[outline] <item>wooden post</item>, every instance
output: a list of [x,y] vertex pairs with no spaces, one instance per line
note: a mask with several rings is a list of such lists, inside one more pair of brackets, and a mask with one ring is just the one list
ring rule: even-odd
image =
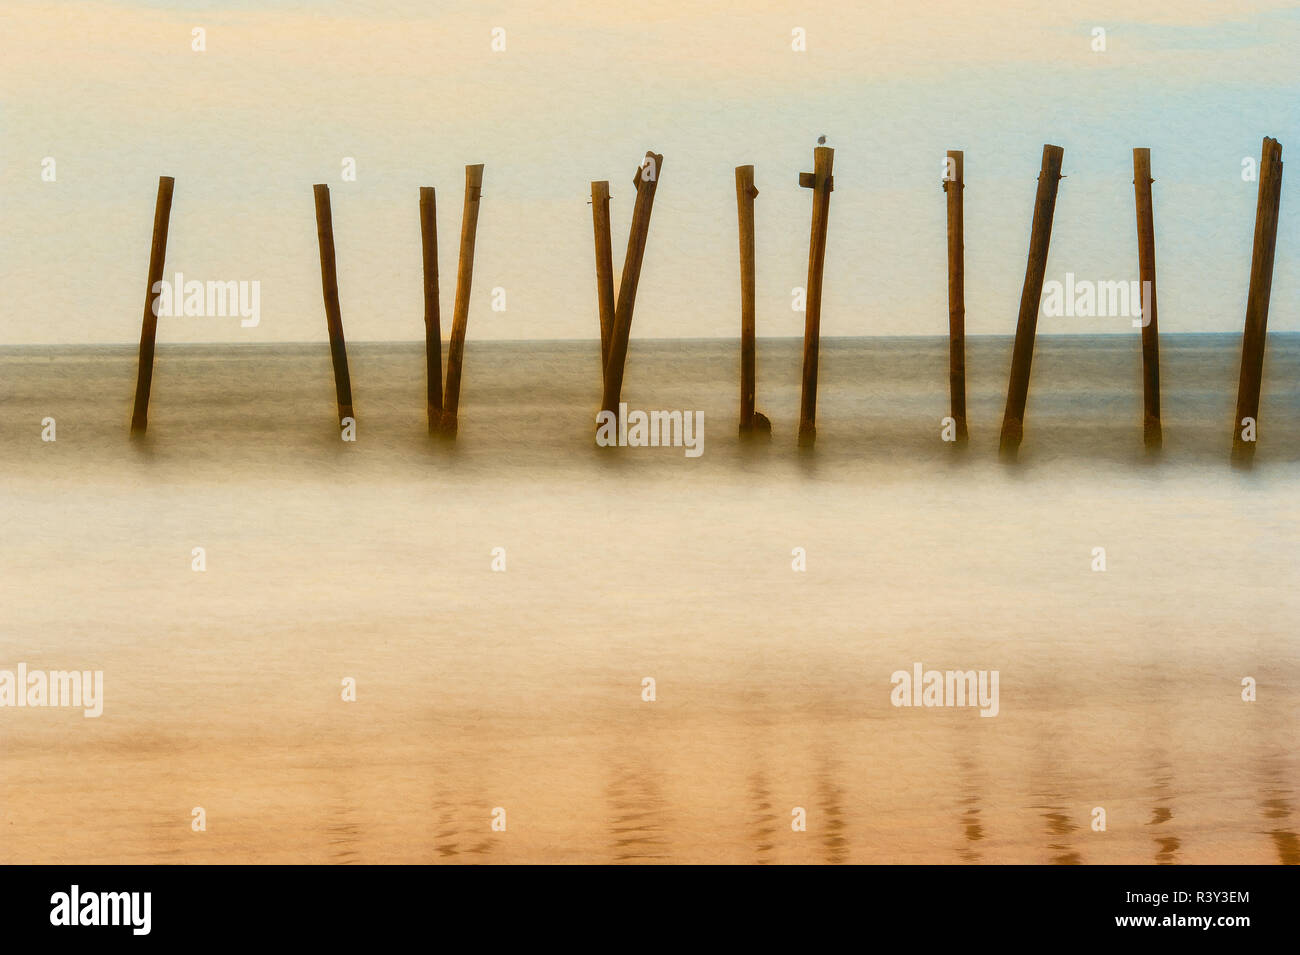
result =
[[441,344],[436,209],[436,196],[434,187],[421,187],[419,191],[423,262],[424,319],[426,337],[427,396],[426,401],[427,425],[429,434],[437,433],[441,424],[443,398]]
[[452,332],[449,344],[445,393],[441,423],[441,433],[447,437],[454,437],[458,429],[458,410],[464,346],[467,327],[479,206],[484,164],[466,165],[465,174],[465,192]]
[[966,405],[964,319],[964,153],[959,150],[951,150],[946,153],[947,159],[943,188],[946,194],[947,222],[948,289],[950,338],[950,413],[955,422],[956,444],[963,445],[968,441]]
[[146,432],[157,324],[156,304],[160,293],[154,291],[156,285],[162,280],[174,183],[174,177],[161,176],[159,180],[154,219],[148,275],[139,351],[138,377],[130,433],[134,435],[142,435]]
[[336,388],[338,415],[341,426],[345,418],[353,417],[352,399],[345,343],[340,314],[329,189],[327,184],[314,184],[314,194],[323,292]]
[[834,151],[831,147],[819,146],[814,149],[814,173],[800,173],[799,186],[813,189],[813,205],[806,301],[805,336],[803,354],[802,389],[800,422],[797,442],[799,447],[810,447],[815,443],[816,433],[815,426],[823,269],[824,265],[830,194],[833,189],[833,161]]
[[754,165],[743,165],[735,167],[735,184],[738,213],[741,309],[741,377],[739,433],[745,435],[753,432],[755,405],[755,265],[754,198],[759,194],[754,185]]
[[757,433],[771,435],[770,421],[755,409],[756,371],[755,264],[754,200],[760,192],[754,187],[754,168],[752,164],[735,167],[735,176],[738,213],[741,286],[741,377],[739,433],[743,438]]
[[1144,445],[1153,452],[1162,448],[1162,431],[1160,405],[1159,364],[1153,209],[1150,168],[1150,150],[1146,148],[1133,148],[1133,155],[1139,262],[1140,294],[1142,302],[1142,342],[1144,407],[1143,426]]
[[603,379],[605,365],[608,359],[609,345],[615,319],[615,306],[612,273],[612,243],[609,204],[610,197],[608,181],[592,181],[591,186],[591,199],[595,248],[595,259],[601,339],[601,362]]
[[653,202],[663,164],[663,155],[648,151],[633,180],[637,192],[615,310],[615,317],[605,369],[602,408],[617,417],[635,298],[645,251]]
[[1000,454],[1009,459],[1015,459],[1023,436],[1023,423],[1040,301],[1064,149],[1054,145],[1044,145],[1032,222],[1030,243],[1015,340],[1006,404],[1000,437]]
[[1259,403],[1279,211],[1282,174],[1281,146],[1276,140],[1266,137],[1263,142],[1258,184],[1257,206],[1251,270],[1244,328],[1236,414],[1233,427],[1232,463],[1244,468],[1252,463],[1256,442],[1242,436],[1248,426],[1243,420],[1250,418],[1250,438],[1257,438]]

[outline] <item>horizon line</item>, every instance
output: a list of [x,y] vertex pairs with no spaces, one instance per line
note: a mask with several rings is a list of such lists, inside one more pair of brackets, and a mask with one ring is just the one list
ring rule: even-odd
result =
[[[158,348],[171,347],[237,345],[241,347],[272,347],[290,345],[316,345],[329,346],[329,338],[246,342],[219,340],[156,343]],[[23,348],[139,348],[138,342],[88,342],[0,343],[0,349]],[[599,337],[577,338],[469,339],[465,344],[488,345],[553,343],[560,344],[579,343],[600,346]],[[911,340],[949,340],[947,334],[883,335],[822,335],[820,341]],[[740,342],[739,336],[693,336],[689,337],[633,337],[630,342],[652,343],[673,342]],[[1062,333],[1038,333],[1037,338],[1118,338],[1129,336],[1141,339],[1127,332]],[[424,339],[358,339],[349,341],[347,345],[426,345]],[[1183,331],[1162,333],[1161,338],[1219,337],[1240,336],[1240,332]],[[756,341],[780,342],[785,341],[803,343],[803,335],[786,336],[756,336]],[[1015,331],[1003,334],[966,334],[965,339],[1015,339]],[[1300,331],[1270,330],[1268,336],[1300,336]]]

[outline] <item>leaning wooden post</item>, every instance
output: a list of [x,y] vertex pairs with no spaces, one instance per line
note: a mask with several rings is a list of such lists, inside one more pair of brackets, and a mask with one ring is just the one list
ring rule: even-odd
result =
[[1014,346],[1006,404],[1000,437],[1000,454],[1014,460],[1023,436],[1023,423],[1040,301],[1064,149],[1054,145],[1044,145],[1032,222],[1030,243]]
[[803,354],[802,387],[800,422],[797,442],[799,447],[810,447],[815,443],[816,433],[815,426],[823,269],[824,265],[830,194],[833,189],[833,161],[834,151],[831,147],[819,146],[814,149],[814,173],[800,173],[799,186],[813,189],[813,207],[806,300],[805,335]]
[[1279,211],[1282,174],[1281,146],[1276,140],[1266,137],[1263,142],[1258,184],[1257,206],[1251,270],[1242,345],[1242,351],[1236,412],[1233,429],[1232,463],[1237,466],[1248,466],[1252,463],[1257,435],[1259,403]]
[[945,173],[943,188],[946,194],[947,225],[948,285],[950,340],[950,413],[955,423],[955,436],[957,444],[965,444],[968,440],[965,376],[964,305],[964,217],[963,204],[964,182],[964,153],[958,150],[949,150],[946,155]]
[[633,180],[637,192],[615,310],[615,317],[605,369],[602,408],[618,418],[624,369],[637,288],[645,251],[653,202],[663,163],[663,155],[648,151]]
[[443,394],[442,379],[439,289],[436,213],[436,196],[434,187],[421,187],[419,191],[420,201],[419,205],[422,240],[423,268],[424,318],[426,337],[427,394],[426,399],[427,427],[430,434],[437,432],[441,423]]
[[608,357],[610,340],[615,319],[615,308],[612,273],[612,244],[609,205],[610,195],[608,181],[592,181],[591,186],[591,202],[592,208],[599,317],[601,336],[601,356],[602,378]]
[[759,193],[754,184],[754,169],[753,164],[735,167],[736,192],[738,212],[741,289],[741,381],[739,434],[749,436],[756,432],[770,435],[771,429],[770,421],[755,409],[756,376],[755,267],[754,200]]
[[340,314],[329,189],[327,184],[314,184],[314,192],[323,293],[335,380],[337,405],[340,424],[344,424],[344,419],[353,417],[352,399],[345,343]]
[[142,435],[146,432],[157,324],[157,302],[160,292],[154,291],[163,276],[170,212],[175,178],[163,176],[159,178],[145,301],[139,350],[138,377],[130,433],[134,435]]
[[1162,434],[1160,402],[1159,364],[1153,209],[1150,168],[1150,150],[1146,148],[1133,148],[1133,155],[1140,280],[1144,409],[1143,426],[1144,444],[1150,450],[1159,450],[1162,445]]
[[452,332],[449,344],[445,393],[440,430],[444,436],[454,437],[458,429],[458,410],[464,346],[467,327],[479,206],[484,164],[466,165],[465,174],[465,190]]

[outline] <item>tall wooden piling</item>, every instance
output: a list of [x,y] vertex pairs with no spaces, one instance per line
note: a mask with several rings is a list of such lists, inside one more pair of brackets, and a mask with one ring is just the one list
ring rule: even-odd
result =
[[618,415],[624,369],[636,294],[648,236],[648,231],[655,193],[662,170],[663,156],[649,150],[633,179],[637,192],[615,310],[615,317],[605,369],[602,408],[614,415]]
[[815,443],[816,431],[815,427],[823,270],[824,266],[830,194],[833,189],[833,163],[834,151],[831,147],[819,146],[814,149],[814,172],[800,174],[799,185],[813,190],[813,204],[808,275],[806,294],[805,336],[803,354],[801,410],[797,444],[801,447],[810,447]]
[[609,346],[615,319],[615,305],[612,272],[612,242],[609,207],[610,195],[608,181],[592,181],[591,186],[591,204],[592,208],[598,307],[601,336],[601,355],[602,379],[609,352]]
[[338,415],[341,425],[345,418],[353,417],[352,397],[345,342],[340,313],[329,188],[327,184],[314,184],[314,193],[323,293],[335,380]]
[[162,279],[165,260],[170,213],[175,178],[161,176],[158,185],[140,343],[137,384],[130,433],[135,436],[146,433],[157,325],[156,303],[160,294],[154,289]]
[[421,187],[419,191],[420,200],[419,204],[422,241],[423,269],[424,319],[426,337],[426,374],[427,384],[426,407],[428,433],[433,434],[440,430],[443,398],[439,288],[436,212],[436,196],[434,187]]
[[[1257,206],[1248,299],[1243,333],[1240,371],[1231,460],[1235,466],[1248,466],[1252,463],[1256,441],[1246,437],[1257,438],[1259,404],[1279,212],[1282,173],[1281,146],[1276,140],[1266,137],[1263,142],[1258,182]],[[1244,423],[1249,417],[1251,425]]]
[[1044,145],[1034,208],[1028,257],[1017,325],[1006,404],[1000,437],[1000,454],[1014,460],[1023,436],[1023,424],[1038,315],[1063,156],[1061,146]]
[[950,413],[955,422],[955,435],[957,444],[965,444],[968,440],[965,377],[964,294],[964,152],[959,150],[949,150],[946,155],[947,159],[943,188],[946,194],[949,321],[950,335]]
[[759,193],[754,184],[754,165],[743,165],[735,168],[736,195],[737,199],[741,287],[741,377],[739,433],[745,437],[756,432],[770,434],[770,421],[755,409],[756,378],[755,238],[754,223],[754,200]]
[[458,429],[457,417],[461,382],[463,354],[467,327],[478,216],[484,164],[466,165],[465,174],[465,191],[452,331],[448,352],[446,386],[441,423],[441,434],[454,438]]
[[1143,422],[1144,445],[1150,450],[1159,450],[1162,445],[1162,432],[1160,402],[1159,363],[1153,210],[1150,168],[1150,150],[1146,148],[1133,148],[1133,155],[1140,286],[1139,294],[1142,302],[1142,344],[1144,409]]

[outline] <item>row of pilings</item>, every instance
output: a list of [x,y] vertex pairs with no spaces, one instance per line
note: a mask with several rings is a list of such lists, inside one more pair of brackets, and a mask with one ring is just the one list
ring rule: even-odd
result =
[[[633,178],[636,196],[617,294],[614,287],[609,181],[592,181],[591,193],[602,376],[601,410],[617,417],[635,303],[664,156],[649,150]],[[427,416],[429,433],[456,437],[477,225],[484,165],[467,165],[454,310],[444,379],[442,369],[435,189],[419,189],[427,366]],[[1248,467],[1254,455],[1283,169],[1279,142],[1265,137],[1260,162],[1254,236],[1231,452],[1232,463]],[[1043,148],[999,445],[1002,458],[1014,461],[1021,446],[1038,317],[1064,150],[1050,143]],[[816,442],[816,413],[823,279],[835,150],[821,145],[814,149],[813,171],[799,174],[799,184],[813,192],[806,297],[798,446],[810,449]],[[1143,442],[1153,453],[1162,447],[1154,224],[1150,149],[1134,148],[1133,159],[1139,278],[1142,293]],[[964,153],[948,151],[942,185],[946,195],[950,369],[950,411],[956,447],[968,443],[965,373],[964,236]],[[741,294],[740,436],[771,436],[771,422],[756,407],[755,202],[758,193],[752,164],[735,167]],[[159,286],[163,274],[174,179],[159,177],[131,434],[145,434],[154,357]],[[323,296],[341,427],[354,420],[346,348],[340,311],[329,188],[317,183],[314,192]]]

